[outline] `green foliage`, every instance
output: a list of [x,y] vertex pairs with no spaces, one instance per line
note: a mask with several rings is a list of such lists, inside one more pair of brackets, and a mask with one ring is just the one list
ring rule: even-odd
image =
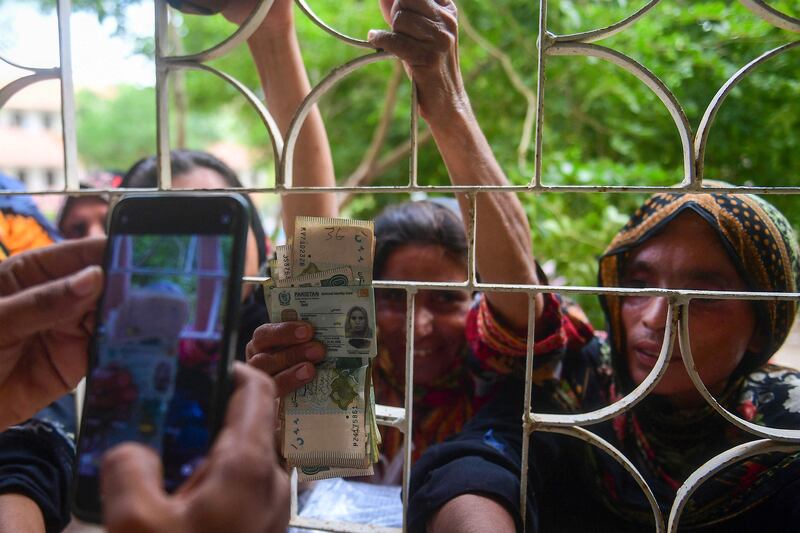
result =
[[[79,91],[77,95],[77,134],[81,160],[90,169],[109,169],[124,170],[140,159],[155,154],[156,147],[155,89],[119,85],[113,95],[100,95],[88,90]],[[200,112],[193,112],[187,116],[187,145],[203,147],[221,138],[224,131],[225,122],[223,118]],[[173,113],[170,117],[173,125],[169,128],[176,146],[174,122],[176,118]]]
[[156,146],[155,91],[150,88],[138,88],[126,86],[119,86],[115,95],[108,97],[102,97],[90,91],[85,90],[77,92],[77,104],[76,119],[78,144],[83,162],[90,168],[123,170],[139,159],[154,153]]

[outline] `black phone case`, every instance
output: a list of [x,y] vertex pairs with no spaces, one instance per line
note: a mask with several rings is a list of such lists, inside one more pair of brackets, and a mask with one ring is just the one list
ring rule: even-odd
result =
[[[109,242],[116,233],[151,234],[219,234],[218,215],[229,214],[232,218],[228,234],[234,237],[231,253],[230,272],[226,293],[224,335],[224,349],[217,368],[216,398],[211,413],[211,447],[220,428],[232,388],[231,373],[239,326],[239,307],[247,237],[251,215],[248,203],[238,194],[169,193],[165,194],[135,194],[127,195],[115,205],[110,218],[109,231]],[[95,505],[82,506],[79,501],[78,486],[78,468],[80,445],[80,432],[77,441],[70,500],[72,513],[80,520],[93,523],[102,523],[102,511],[98,485],[89,488],[94,491],[89,498]],[[90,344],[86,391],[92,386],[90,376],[97,363],[97,337],[93,335]],[[95,323],[100,324],[105,293],[99,302]],[[106,249],[104,265],[106,271],[111,259],[111,246]],[[84,400],[80,429],[82,434],[87,407]]]

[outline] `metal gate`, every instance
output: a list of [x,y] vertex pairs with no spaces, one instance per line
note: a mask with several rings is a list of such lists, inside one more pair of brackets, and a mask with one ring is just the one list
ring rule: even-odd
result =
[[[539,0],[538,41],[534,172],[527,186],[420,186],[417,177],[418,118],[416,111],[416,93],[412,89],[410,174],[406,186],[360,186],[326,189],[292,187],[292,160],[301,125],[315,104],[338,82],[368,64],[393,59],[388,53],[373,50],[366,41],[340,33],[317,16],[305,0],[294,0],[302,12],[334,38],[364,50],[364,54],[334,70],[318,83],[298,109],[285,140],[262,102],[238,80],[208,65],[209,61],[229,53],[255,31],[272,4],[272,0],[262,0],[246,22],[231,36],[206,51],[184,56],[166,56],[167,6],[163,0],[155,0],[155,33],[156,51],[157,145],[160,169],[159,190],[171,190],[168,86],[172,74],[184,68],[208,71],[235,87],[257,110],[269,135],[277,167],[274,187],[234,189],[245,192],[302,194],[327,190],[365,194],[428,192],[466,193],[472,205],[468,235],[468,280],[463,283],[420,283],[376,280],[375,287],[402,289],[407,293],[407,324],[406,383],[413,382],[413,347],[415,295],[419,289],[524,292],[529,296],[529,312],[526,392],[525,396],[520,501],[524,514],[530,433],[537,431],[560,433],[586,441],[612,456],[632,475],[651,504],[655,531],[677,531],[682,511],[695,490],[719,470],[749,457],[771,451],[792,452],[800,451],[800,430],[777,429],[752,424],[721,406],[703,384],[694,367],[689,341],[688,310],[691,299],[798,300],[800,294],[559,286],[558,292],[567,296],[582,294],[637,295],[667,298],[669,304],[664,344],[655,367],[645,381],[617,403],[592,412],[572,415],[538,414],[531,404],[535,294],[553,291],[553,287],[480,283],[476,278],[475,260],[476,196],[501,191],[532,195],[555,192],[567,193],[616,194],[667,192],[700,192],[778,194],[800,195],[800,187],[741,186],[734,189],[703,185],[704,160],[709,133],[719,110],[736,85],[766,61],[800,46],[800,41],[789,42],[752,59],[723,84],[709,104],[696,132],[692,128],[677,98],[658,77],[630,56],[596,43],[625,30],[650,12],[661,0],[652,0],[621,21],[606,27],[575,34],[557,35],[548,30],[548,0]],[[542,182],[543,125],[547,100],[544,87],[548,58],[555,56],[587,56],[607,61],[632,74],[658,97],[672,117],[681,142],[683,159],[683,179],[674,185],[661,187],[627,186],[552,185]],[[732,424],[760,439],[729,449],[698,468],[681,487],[668,517],[662,516],[652,492],[633,464],[616,448],[582,427],[612,418],[632,407],[651,391],[667,370],[669,354],[677,338],[690,378],[706,401]],[[65,187],[60,193],[73,195],[96,194],[99,190],[79,190],[70,43],[70,0],[58,0],[60,68],[42,69],[14,65],[30,73],[0,89],[0,108],[12,95],[33,83],[58,77],[61,81]],[[382,406],[377,407],[378,423],[400,429],[409,443],[413,415],[411,387],[405,389],[405,409]],[[800,34],[800,19],[782,13],[761,0],[740,0],[754,15],[779,28]],[[313,520],[297,516],[296,483],[293,483],[292,526],[336,531],[376,531],[381,528],[368,525]],[[411,445],[406,445],[403,478],[403,507],[407,509]],[[260,282],[261,278],[245,278],[246,282]]]

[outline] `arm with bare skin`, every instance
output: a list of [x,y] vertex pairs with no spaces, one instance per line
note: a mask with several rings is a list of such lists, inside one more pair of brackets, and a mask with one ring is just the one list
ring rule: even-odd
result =
[[[384,16],[392,27],[392,31],[372,30],[369,39],[374,46],[390,52],[402,59],[418,90],[420,115],[427,121],[446,166],[454,185],[507,185],[508,180],[498,163],[474,115],[463,82],[458,60],[458,35],[456,6],[449,0],[380,0]],[[478,196],[476,215],[480,225],[476,237],[477,266],[484,282],[523,284],[538,284],[533,256],[528,219],[515,193],[485,193]],[[525,330],[527,323],[527,295],[519,293],[488,293],[486,297],[493,308],[507,324],[518,330]],[[459,202],[466,222],[469,208],[468,198],[459,194]],[[542,296],[537,294],[537,319],[542,315]]]
[[[103,275],[100,266],[106,239],[86,239],[50,246],[14,256],[0,263],[0,363],[0,431],[22,422],[75,386],[86,370],[88,345],[96,302],[101,290]],[[39,474],[61,472],[56,461],[52,466],[48,461],[55,456],[55,451],[38,451],[60,441],[60,437],[48,435],[39,439],[32,430],[12,429],[0,434],[0,467],[2,484],[0,498],[0,532],[45,532],[46,514],[38,505],[50,494],[35,498],[37,477],[31,476],[29,470],[41,467]],[[37,458],[35,465],[18,462],[21,456]],[[48,506],[51,521],[56,519],[56,506]],[[36,451],[31,451],[34,440]]]
[[[457,11],[451,0],[380,0],[385,19],[391,25],[392,31],[371,30],[369,40],[374,46],[393,53],[402,60],[417,89],[420,114],[428,124],[454,185],[505,185],[509,183],[476,119],[463,83],[459,65]],[[515,193],[487,193],[478,195],[476,206],[478,225],[476,237],[477,268],[484,282],[523,284],[538,284],[527,217]],[[515,520],[506,507],[486,495],[475,493],[466,493],[454,497],[428,515],[426,529],[436,533],[492,531],[512,532],[516,530]],[[518,330],[526,330],[529,298],[524,293],[486,293],[487,301],[505,323]],[[465,223],[469,220],[469,199],[464,195],[457,195]],[[536,319],[542,317],[543,297],[536,295]]]
[[[304,65],[295,31],[292,0],[275,0],[261,25],[247,41],[264,90],[267,106],[283,135],[287,133],[294,113],[310,91],[310,85]],[[298,138],[293,163],[293,185],[300,187],[331,187],[335,185],[335,175],[327,134],[319,111],[316,105],[306,118]],[[282,199],[282,216],[286,235],[292,235],[295,217],[301,215],[332,217],[338,214],[335,193],[316,193],[312,194],[285,194]],[[256,5],[252,0],[230,1],[223,12],[224,16],[234,23],[241,24]]]
[[174,494],[167,494],[163,488],[163,473],[160,459],[152,449],[138,444],[121,444],[104,455],[101,473],[101,491],[104,503],[103,520],[110,533],[142,531],[153,532],[258,533],[285,531],[289,520],[289,482],[287,474],[280,465],[275,447],[274,433],[275,421],[274,383],[266,375],[238,362],[234,367],[235,388],[229,401],[223,426],[204,462]]
[[5,533],[43,533],[45,530],[45,525],[42,513],[39,507],[33,500],[22,494],[9,493],[0,495],[0,532]]
[[464,494],[451,500],[441,507],[429,520],[427,526],[428,531],[438,533],[480,533],[488,531],[499,533],[513,533],[517,530],[514,521],[505,507],[490,498],[474,494]]

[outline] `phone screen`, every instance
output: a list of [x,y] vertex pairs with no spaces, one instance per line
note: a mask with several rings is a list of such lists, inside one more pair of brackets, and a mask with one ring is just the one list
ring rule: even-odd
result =
[[107,271],[105,295],[96,332],[96,363],[91,373],[80,442],[78,476],[97,477],[102,456],[110,447],[125,441],[134,441],[148,445],[163,457],[166,489],[171,490],[192,474],[209,447],[212,430],[211,414],[217,392],[218,367],[223,353],[224,304],[230,271],[232,237],[220,235],[114,235],[108,244],[112,247],[111,261]]
[[[76,514],[85,519],[99,519],[98,481],[103,454],[111,447],[129,441],[145,444],[162,456],[165,489],[172,492],[196,470],[211,445],[224,402],[229,350],[234,341],[233,325],[238,304],[247,213],[230,208],[215,214],[199,209],[175,222],[178,231],[171,233],[163,226],[155,228],[152,222],[142,222],[148,212],[161,223],[169,222],[171,204],[143,199],[137,223],[128,224],[125,209],[112,220],[105,265],[105,289],[98,313],[77,452],[75,499]],[[126,199],[129,211],[141,206]],[[199,208],[210,199],[201,198]],[[213,223],[202,220],[214,217]]]

